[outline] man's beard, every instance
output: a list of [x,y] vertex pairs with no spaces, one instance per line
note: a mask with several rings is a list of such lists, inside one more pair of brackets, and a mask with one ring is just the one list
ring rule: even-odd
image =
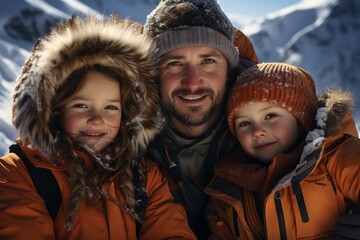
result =
[[[201,88],[193,92],[187,89],[181,89],[177,90],[172,93],[172,99],[175,99],[177,95],[188,95],[192,94],[197,95],[206,94],[211,99],[212,103],[208,111],[206,111],[200,118],[195,118],[187,116],[176,110],[175,104],[167,99],[162,99],[162,108],[165,116],[169,117],[171,116],[177,119],[178,121],[187,126],[194,127],[200,126],[204,124],[218,111],[224,107],[224,103],[225,87],[219,91],[216,96],[213,90]],[[188,107],[187,109],[191,111],[191,116],[197,116],[202,107]],[[186,115],[190,115],[189,113]]]

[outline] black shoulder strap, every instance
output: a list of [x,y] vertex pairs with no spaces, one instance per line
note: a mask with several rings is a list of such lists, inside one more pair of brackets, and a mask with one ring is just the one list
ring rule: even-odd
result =
[[36,168],[27,158],[20,147],[16,144],[14,144],[9,147],[10,152],[17,154],[26,166],[34,184],[38,193],[43,199],[45,203],[47,209],[49,213],[53,220],[55,220],[57,214],[61,204],[62,198],[60,190],[57,182],[55,178],[49,169],[40,168]]

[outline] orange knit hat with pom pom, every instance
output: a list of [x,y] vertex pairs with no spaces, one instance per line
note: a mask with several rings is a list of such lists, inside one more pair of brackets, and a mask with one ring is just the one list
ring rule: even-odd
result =
[[309,131],[312,125],[317,107],[317,100],[315,86],[313,79],[304,69],[284,63],[260,63],[249,68],[239,75],[230,93],[228,101],[228,121],[231,132],[235,135],[234,120],[234,116],[236,111],[245,105],[257,102],[266,102],[277,105],[287,110],[299,121],[306,131]]

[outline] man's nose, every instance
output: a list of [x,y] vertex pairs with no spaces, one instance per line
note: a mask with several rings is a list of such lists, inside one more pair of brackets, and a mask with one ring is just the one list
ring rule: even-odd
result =
[[191,66],[191,65],[187,67],[186,72],[182,81],[182,85],[183,85],[191,89],[191,88],[196,89],[202,84],[202,78],[201,80],[200,70],[195,66]]

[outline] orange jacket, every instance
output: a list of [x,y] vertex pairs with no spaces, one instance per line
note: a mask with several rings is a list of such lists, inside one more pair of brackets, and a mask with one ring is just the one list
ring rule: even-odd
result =
[[[109,200],[104,200],[104,210],[100,210],[89,203],[82,203],[73,217],[73,227],[71,231],[65,230],[65,216],[71,193],[67,174],[63,167],[57,167],[46,161],[38,161],[39,158],[45,159],[40,152],[26,148],[24,151],[29,160],[37,167],[50,169],[57,181],[62,195],[62,202],[55,221],[53,222],[42,199],[37,192],[25,165],[21,159],[14,153],[7,154],[0,159],[0,239],[77,239],[148,239],[165,239],[169,238],[190,239],[196,239],[187,224],[186,215],[182,207],[174,202],[165,179],[163,178],[155,164],[150,161],[140,161],[148,168],[146,187],[149,197],[146,211],[139,235],[136,237],[136,224],[126,212]],[[116,175],[112,180],[103,185],[103,190],[124,205],[124,199],[117,186],[120,186],[119,179]],[[91,167],[91,161],[84,156],[85,162],[84,166]]]
[[211,239],[275,239],[330,239],[334,237],[334,229],[339,216],[347,212],[352,205],[360,203],[360,140],[356,137],[357,133],[353,119],[350,115],[346,115],[342,122],[328,125],[336,128],[341,126],[341,130],[326,136],[320,147],[307,155],[304,162],[299,164],[300,155],[303,151],[303,143],[290,154],[280,154],[273,159],[273,163],[268,167],[261,166],[248,157],[243,152],[237,153],[218,164],[216,168],[216,176],[204,191],[212,197],[207,210],[208,223],[212,231]]

